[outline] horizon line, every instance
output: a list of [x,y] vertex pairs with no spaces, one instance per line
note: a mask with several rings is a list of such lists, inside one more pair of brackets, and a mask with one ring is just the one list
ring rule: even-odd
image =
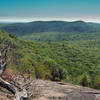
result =
[[0,18],[0,23],[24,23],[38,21],[64,21],[69,22],[78,21],[91,22],[96,23],[100,23],[100,19],[95,19],[97,20],[92,19],[88,20],[90,19],[76,18]]

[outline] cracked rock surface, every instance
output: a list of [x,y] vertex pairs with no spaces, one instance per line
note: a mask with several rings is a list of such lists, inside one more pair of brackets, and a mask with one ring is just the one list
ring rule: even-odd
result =
[[[34,90],[36,90],[34,93],[34,94],[36,98],[32,98],[32,100],[100,100],[100,92],[99,90],[91,89],[89,88],[76,85],[74,85],[67,83],[57,82],[45,81],[41,80],[37,80],[34,82],[36,87],[34,88],[38,88]],[[32,88],[31,85],[30,88]]]
[[[89,88],[76,85],[73,85],[68,83],[58,82],[54,82],[43,80],[38,80],[36,79],[32,81],[29,85],[28,87],[27,85],[27,89],[29,93],[30,95],[31,93],[30,100],[100,100],[100,92],[99,90],[91,89]],[[13,98],[13,97],[10,93],[5,90],[3,92],[0,88],[0,100],[12,100]]]

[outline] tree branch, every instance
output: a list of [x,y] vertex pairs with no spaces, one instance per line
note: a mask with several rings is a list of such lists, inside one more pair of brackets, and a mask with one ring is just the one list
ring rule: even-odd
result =
[[15,85],[17,84],[13,84],[13,85],[10,83],[9,83],[2,79],[2,75],[5,70],[8,63],[7,60],[7,54],[9,47],[8,45],[7,47],[6,47],[0,51],[0,86],[7,89],[9,91],[13,94],[15,95],[15,96],[14,100],[28,100],[28,97],[26,89],[18,86]]

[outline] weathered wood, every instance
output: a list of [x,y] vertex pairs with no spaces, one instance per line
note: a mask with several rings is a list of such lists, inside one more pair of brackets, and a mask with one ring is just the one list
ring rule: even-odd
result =
[[14,86],[13,86],[9,83],[5,81],[1,78],[0,79],[0,86],[7,89],[9,91],[15,95],[16,94],[16,90],[15,90]]
[[4,49],[0,51],[0,86],[6,89],[11,92],[11,93],[15,95],[14,100],[28,100],[28,94],[26,89],[22,87],[18,86],[17,87],[15,83],[15,85],[5,81],[5,80],[2,79],[2,75],[6,68],[8,62],[7,61],[7,55],[8,47],[5,47]]

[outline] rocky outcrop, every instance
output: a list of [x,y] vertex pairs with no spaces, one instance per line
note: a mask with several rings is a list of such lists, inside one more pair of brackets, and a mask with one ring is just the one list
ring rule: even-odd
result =
[[[35,84],[35,88],[36,88],[34,92],[34,98],[31,99],[33,100],[37,100],[38,97],[38,100],[100,100],[100,91],[98,90],[91,89],[86,87],[83,87],[79,86],[66,83],[57,82],[45,81],[41,80],[37,80],[34,82],[30,84]],[[31,86],[30,87],[31,89]]]
[[[28,93],[30,96],[30,100],[100,100],[100,92],[99,90],[91,89],[89,88],[76,85],[69,84],[69,83],[58,82],[54,82],[43,80],[39,80],[35,79],[29,84],[31,85],[26,86],[26,88],[28,92]],[[6,99],[3,99],[2,97],[2,100],[12,100],[8,98],[10,97],[14,97],[12,96],[10,96],[12,95],[8,93],[9,94],[7,98],[7,96],[7,91],[5,96],[3,92],[1,92],[0,93],[0,94],[1,95],[1,93],[6,97]],[[25,84],[23,79],[21,78],[22,77],[18,78],[19,83],[21,83]],[[0,100],[1,100],[1,97],[0,95],[0,97]]]

